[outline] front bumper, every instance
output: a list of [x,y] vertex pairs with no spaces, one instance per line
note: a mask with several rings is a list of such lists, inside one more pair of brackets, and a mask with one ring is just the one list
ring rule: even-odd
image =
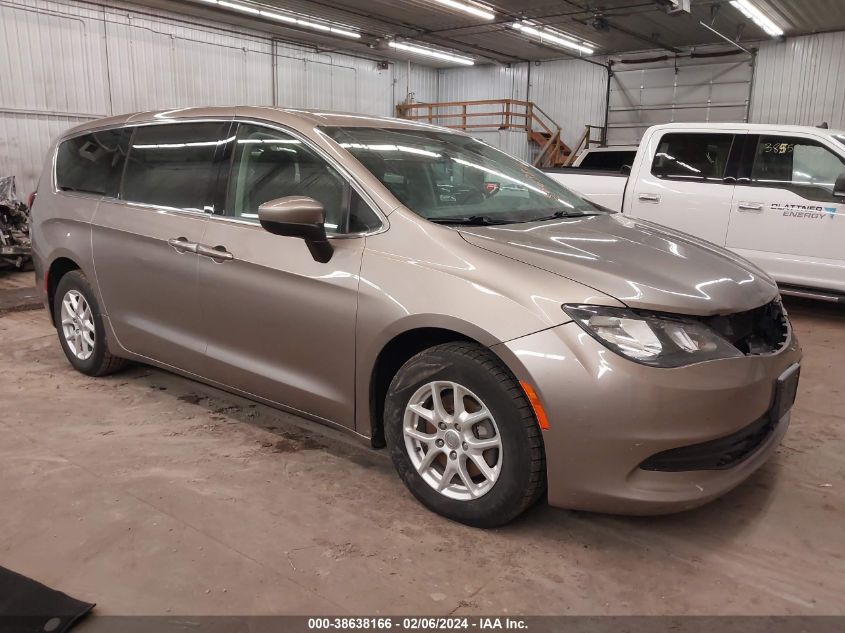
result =
[[692,508],[714,499],[743,482],[770,457],[779,444],[789,424],[788,412],[742,457],[719,469],[666,471],[642,469],[643,462],[663,452],[741,435],[772,410],[778,376],[801,359],[801,349],[791,330],[787,344],[774,354],[714,361],[673,369],[660,369],[633,363],[604,347],[572,322],[493,347],[518,376],[534,387],[547,414],[550,428],[543,432],[547,466],[549,503],[561,507],[622,514],[661,514]]

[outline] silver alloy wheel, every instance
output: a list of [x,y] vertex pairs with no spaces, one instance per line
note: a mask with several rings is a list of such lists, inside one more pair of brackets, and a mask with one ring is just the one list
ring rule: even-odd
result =
[[93,354],[95,345],[95,326],[90,306],[82,294],[76,290],[68,290],[62,299],[61,308],[61,324],[62,332],[69,349],[80,360],[87,360]]
[[460,384],[448,381],[437,381],[426,384],[416,391],[406,407],[403,423],[403,430],[406,450],[414,467],[426,483],[446,497],[458,500],[472,500],[482,496],[491,490],[501,472],[503,456],[501,438],[494,417],[478,396]]

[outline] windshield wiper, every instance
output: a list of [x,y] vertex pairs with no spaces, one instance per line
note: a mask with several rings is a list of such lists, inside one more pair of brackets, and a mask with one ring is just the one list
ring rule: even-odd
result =
[[577,211],[573,211],[569,212],[565,211],[557,211],[551,215],[535,218],[534,218],[529,222],[543,221],[566,218],[584,217],[589,216],[601,215],[601,212]]
[[509,224],[515,223],[515,220],[500,220],[492,218],[488,216],[480,215],[474,215],[466,217],[445,217],[425,218],[435,224],[457,225],[470,226],[485,226]]

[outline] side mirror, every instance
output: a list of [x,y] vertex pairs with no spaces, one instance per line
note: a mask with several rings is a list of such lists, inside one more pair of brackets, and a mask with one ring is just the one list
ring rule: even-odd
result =
[[834,187],[833,195],[836,197],[845,198],[845,174],[842,174],[836,181]]
[[276,235],[296,237],[304,239],[313,258],[320,263],[326,263],[332,258],[333,248],[327,238],[324,224],[325,220],[325,211],[323,205],[313,198],[302,196],[289,196],[272,200],[261,204],[258,209],[258,218],[261,225],[265,230]]

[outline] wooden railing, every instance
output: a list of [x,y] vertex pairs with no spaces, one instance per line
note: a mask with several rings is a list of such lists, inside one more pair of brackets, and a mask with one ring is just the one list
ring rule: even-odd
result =
[[[451,102],[398,104],[396,108],[398,117],[413,120],[419,120],[464,130],[499,129],[517,129],[528,130],[538,128],[547,133],[553,133],[561,128],[533,102],[510,99],[492,100],[461,101]],[[484,106],[481,110],[473,109]],[[481,122],[477,119],[488,119]]]
[[540,146],[539,154],[535,158],[535,165],[543,167],[562,165],[572,152],[561,139],[561,128],[555,121],[533,102],[513,99],[401,104],[396,106],[397,116],[406,119],[425,122],[466,131],[499,130],[521,130],[527,133],[529,140]]
[[[606,129],[599,126],[589,125],[585,125],[585,131],[571,152],[564,164],[568,166],[572,164],[580,152],[594,145],[602,147],[606,145]],[[597,132],[599,138],[594,138],[594,132]]]

